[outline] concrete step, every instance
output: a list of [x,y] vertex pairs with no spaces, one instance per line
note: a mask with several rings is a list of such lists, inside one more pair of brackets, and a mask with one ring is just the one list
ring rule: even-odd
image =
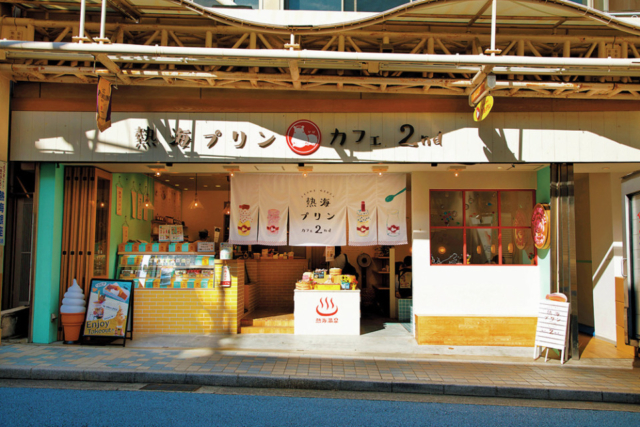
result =
[[273,326],[269,327],[261,326],[243,326],[239,329],[241,334],[294,334],[294,328],[285,326]]

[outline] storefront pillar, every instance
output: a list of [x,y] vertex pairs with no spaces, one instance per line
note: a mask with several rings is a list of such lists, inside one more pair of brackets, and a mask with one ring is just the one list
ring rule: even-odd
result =
[[49,163],[40,165],[37,193],[37,225],[35,250],[36,254],[33,311],[33,330],[32,335],[34,343],[50,343],[56,341],[59,310],[60,268],[62,237],[64,182],[64,167]]
[[[537,249],[538,261],[538,267],[540,271],[540,299],[544,299],[547,294],[551,293],[551,260],[550,249]],[[550,167],[546,167],[537,172],[536,203],[550,204],[550,196],[551,174]]]
[[560,292],[565,294],[571,304],[570,323],[570,341],[569,345],[571,357],[579,360],[578,323],[578,305],[577,282],[576,251],[574,182],[573,164],[567,163],[551,164],[551,261],[553,274],[551,276],[553,292]]
[[[0,76],[0,161],[4,162],[8,161],[9,129],[10,117],[10,102],[11,82],[7,78]],[[4,272],[4,245],[0,245],[0,297],[2,294],[2,288]]]

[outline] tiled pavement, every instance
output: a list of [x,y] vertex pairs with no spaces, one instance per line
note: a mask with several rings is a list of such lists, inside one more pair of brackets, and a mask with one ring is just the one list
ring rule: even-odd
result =
[[415,359],[408,360],[372,357],[298,357],[222,352],[207,348],[191,349],[150,349],[107,347],[18,344],[0,345],[0,378],[109,381],[148,383],[191,383],[210,385],[254,387],[351,390],[510,397],[640,403],[640,368],[621,368],[561,365],[557,363],[542,364],[538,363],[525,364]]

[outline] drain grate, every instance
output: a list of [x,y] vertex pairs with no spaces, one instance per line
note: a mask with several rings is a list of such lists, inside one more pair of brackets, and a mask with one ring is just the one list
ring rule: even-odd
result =
[[178,384],[148,384],[139,390],[154,391],[161,391],[184,392],[193,392],[201,388],[201,385]]

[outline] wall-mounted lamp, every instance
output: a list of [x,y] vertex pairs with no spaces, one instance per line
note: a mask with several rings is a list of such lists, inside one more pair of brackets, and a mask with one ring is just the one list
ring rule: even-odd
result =
[[379,176],[382,176],[382,174],[388,171],[388,167],[386,166],[374,166],[373,165],[372,170],[374,173],[378,173]]
[[446,253],[446,248],[444,246],[440,246],[438,249],[438,253],[442,255]]
[[225,201],[224,203],[223,212],[222,210],[223,215],[230,215],[230,201]]
[[509,243],[508,246],[508,251],[509,253],[513,253],[514,246],[513,243]]
[[298,170],[303,173],[303,177],[307,177],[307,174],[313,171],[313,167],[311,166],[306,166],[303,164],[298,166]]
[[240,172],[240,170],[239,166],[231,165],[227,165],[229,166],[223,166],[223,170],[224,169],[231,175],[229,176],[234,176],[235,171],[236,172]]
[[457,165],[455,166],[450,166],[448,169],[448,171],[450,171],[454,172],[454,176],[457,177],[458,177],[460,172],[466,169],[466,166],[461,166]]

